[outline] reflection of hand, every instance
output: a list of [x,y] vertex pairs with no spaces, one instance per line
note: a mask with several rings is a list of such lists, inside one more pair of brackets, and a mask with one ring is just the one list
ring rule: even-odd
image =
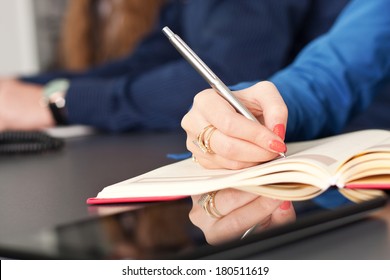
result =
[[54,126],[54,121],[49,109],[42,104],[42,87],[40,86],[25,83],[11,79],[0,79],[0,131],[7,130],[31,130]]
[[[218,168],[239,169],[255,165],[261,162],[267,161],[277,157],[279,153],[287,151],[284,143],[285,131],[287,119],[287,108],[283,100],[275,86],[269,82],[261,82],[251,87],[234,93],[237,97],[254,115],[259,120],[261,124],[252,121],[237,113],[229,103],[211,89],[206,90],[197,94],[191,109],[184,117],[182,121],[182,126],[187,134],[187,147],[193,154],[202,166],[209,168]],[[212,132],[209,143],[211,149],[214,153],[205,153],[194,144],[198,134],[209,124],[213,125],[217,129]]]
[[285,202],[233,189],[225,189],[217,192],[214,197],[215,207],[222,216],[221,218],[217,218],[207,215],[203,208],[198,203],[201,196],[197,195],[192,197],[193,203],[193,207],[190,213],[190,220],[204,232],[206,239],[209,244],[215,244],[232,239],[241,237],[246,231],[254,225],[259,225],[255,231],[260,231],[270,227],[285,223],[290,222],[295,220],[295,212],[291,202],[285,200]]

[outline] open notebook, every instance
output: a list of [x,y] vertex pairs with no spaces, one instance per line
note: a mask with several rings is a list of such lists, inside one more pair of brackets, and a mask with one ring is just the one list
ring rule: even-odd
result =
[[288,144],[288,151],[287,158],[281,158],[242,170],[208,170],[195,163],[190,159],[185,160],[159,168],[144,174],[104,188],[95,198],[88,199],[87,203],[92,204],[164,200],[204,193],[226,188],[232,188],[278,199],[287,200],[306,200],[319,195],[332,186],[337,187],[343,195],[354,202],[365,201],[384,194],[380,189],[390,189],[390,131],[382,130],[364,130],[316,140]]

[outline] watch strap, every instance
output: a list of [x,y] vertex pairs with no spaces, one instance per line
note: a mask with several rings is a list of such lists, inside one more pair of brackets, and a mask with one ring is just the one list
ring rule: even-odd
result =
[[58,125],[64,125],[68,124],[67,118],[66,101],[65,97],[67,91],[69,87],[69,80],[65,79],[55,79],[44,86],[43,93],[43,98],[45,103],[50,110],[54,119]]

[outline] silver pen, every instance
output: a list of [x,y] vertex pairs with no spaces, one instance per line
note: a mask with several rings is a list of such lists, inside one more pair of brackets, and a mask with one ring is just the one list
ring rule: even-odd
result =
[[[213,89],[225,99],[240,113],[247,118],[254,121],[259,122],[256,118],[235,96],[230,90],[212,71],[194,52],[178,35],[171,31],[169,27],[165,27],[161,30],[168,38],[173,45],[178,51],[193,67],[209,84]],[[280,157],[285,157],[285,153],[279,153]]]
[[164,34],[168,37],[170,41],[177,50],[210,85],[213,89],[229,102],[237,111],[249,119],[256,121],[257,120],[253,115],[232,93],[229,89],[211,70],[193,51],[180,37],[171,31],[168,27],[164,27],[162,30]]

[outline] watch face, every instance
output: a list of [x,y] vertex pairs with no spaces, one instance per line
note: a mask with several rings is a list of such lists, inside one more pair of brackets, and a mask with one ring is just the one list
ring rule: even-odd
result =
[[62,98],[64,98],[67,90],[68,90],[70,82],[66,79],[58,79],[50,82],[44,87],[43,94],[45,99],[48,100],[55,94],[62,93]]
[[66,103],[65,98],[65,92],[60,92],[60,91],[52,94],[49,98],[49,103],[54,104],[59,109],[64,108]]

